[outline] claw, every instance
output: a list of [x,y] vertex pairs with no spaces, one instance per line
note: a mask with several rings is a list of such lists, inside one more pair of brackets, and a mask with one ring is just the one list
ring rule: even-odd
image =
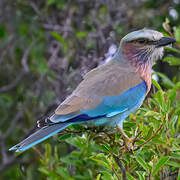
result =
[[119,127],[117,127],[119,132],[120,132],[123,137],[124,142],[125,146],[126,149],[130,152],[134,150],[134,146],[135,142],[140,140],[140,138],[138,138],[139,133],[136,137],[129,138],[122,129],[118,126]]
[[130,138],[125,138],[123,137],[125,144],[126,149],[129,151],[129,152],[134,150],[134,143],[136,142],[137,138],[136,137]]

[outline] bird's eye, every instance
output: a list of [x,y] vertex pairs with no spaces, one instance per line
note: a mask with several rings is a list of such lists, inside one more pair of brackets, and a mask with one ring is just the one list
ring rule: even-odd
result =
[[137,42],[143,44],[147,42],[147,39],[138,39]]

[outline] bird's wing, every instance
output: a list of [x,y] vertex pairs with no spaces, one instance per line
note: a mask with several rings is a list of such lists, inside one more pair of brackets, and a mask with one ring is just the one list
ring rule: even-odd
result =
[[97,68],[96,68],[85,75],[84,79],[69,97],[63,102],[58,107],[55,112],[54,118],[51,118],[52,121],[61,121],[63,122],[77,116],[81,119],[80,117],[87,115],[88,119],[106,115],[107,116],[112,116],[125,110],[132,107],[139,102],[142,97],[144,97],[146,90],[146,86],[145,82],[141,79],[140,75],[135,72],[129,65],[121,64],[117,61],[111,61]]

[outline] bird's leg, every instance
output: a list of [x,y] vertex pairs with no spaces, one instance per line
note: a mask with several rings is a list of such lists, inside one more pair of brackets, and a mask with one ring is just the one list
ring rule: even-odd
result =
[[128,137],[120,126],[117,126],[118,131],[120,132],[123,138],[125,144],[125,148],[126,147],[128,151],[132,151],[134,148],[134,144],[138,139],[138,137],[137,136],[132,138],[130,138]]

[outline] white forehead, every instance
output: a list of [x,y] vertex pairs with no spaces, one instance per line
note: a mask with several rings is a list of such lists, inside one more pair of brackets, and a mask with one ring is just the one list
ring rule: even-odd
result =
[[135,40],[141,38],[146,38],[153,41],[160,40],[163,36],[163,34],[157,31],[149,29],[143,28],[145,29],[137,30],[139,31],[134,31],[128,34],[124,37],[123,37],[121,41],[124,42]]

